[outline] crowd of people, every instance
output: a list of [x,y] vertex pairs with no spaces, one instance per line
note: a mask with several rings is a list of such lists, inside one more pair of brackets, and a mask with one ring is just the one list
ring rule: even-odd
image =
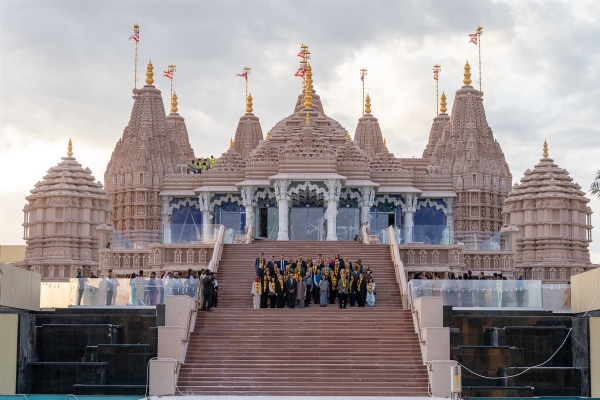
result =
[[[152,306],[158,304],[164,304],[164,298],[168,295],[185,295],[200,300],[202,311],[210,311],[212,307],[217,307],[219,287],[216,274],[207,269],[202,269],[198,272],[188,268],[187,272],[169,270],[162,273],[158,278],[156,272],[151,272],[147,279],[143,270],[124,277],[129,284],[129,300],[126,305],[143,306]],[[85,278],[79,268],[76,275],[77,283],[76,305],[80,305],[85,292],[91,297],[98,298],[98,292],[106,292],[104,304],[108,306],[115,305],[118,287],[121,285],[118,279],[113,276],[113,271],[109,269],[106,278],[99,279],[92,273],[89,278]],[[97,303],[96,299],[90,302]]]
[[188,167],[188,172],[194,174],[200,174],[214,166],[215,159],[211,154],[211,158],[204,158],[192,159]]
[[255,260],[255,278],[251,288],[254,308],[295,308],[296,304],[299,308],[309,307],[311,303],[323,307],[338,301],[340,309],[344,309],[348,306],[353,307],[375,307],[376,287],[370,265],[363,266],[360,259],[353,263],[339,256],[322,258],[320,253],[314,260],[309,256],[305,261],[301,255],[295,260],[291,258],[287,259],[282,255],[279,260],[272,256],[270,260],[266,260],[262,252]]

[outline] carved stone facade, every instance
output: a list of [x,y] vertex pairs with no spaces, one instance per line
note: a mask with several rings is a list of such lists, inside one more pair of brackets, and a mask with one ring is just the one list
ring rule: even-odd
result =
[[180,146],[172,132],[166,117],[161,92],[152,85],[152,67],[149,63],[146,84],[143,88],[133,90],[134,103],[129,122],[115,147],[105,173],[105,185],[114,209],[112,221],[114,228],[138,246],[144,247],[151,243],[162,241],[162,225],[160,193],[165,175],[180,172],[180,165],[184,164],[183,154]]
[[516,253],[515,268],[521,270],[527,279],[541,279],[549,283],[566,283],[572,275],[598,266],[591,264],[588,247],[591,240],[591,208],[587,205],[589,201],[579,185],[573,181],[565,169],[558,167],[545,151],[544,156],[532,170],[526,170],[520,183],[514,185],[505,202],[503,210],[505,226],[510,229],[519,231],[511,234],[512,247]]
[[487,122],[483,102],[483,93],[471,87],[470,66],[466,64],[464,86],[456,92],[451,114],[449,118],[443,113],[434,119],[428,143],[423,154],[423,158],[429,158],[428,174],[452,175],[454,190],[458,195],[454,205],[454,219],[455,241],[469,243],[479,238],[484,240],[493,234],[499,232],[502,226],[502,206],[511,186],[512,176],[499,144],[494,138],[492,131]]
[[61,157],[61,162],[50,169],[42,181],[37,183],[27,198],[27,203],[24,208],[24,237],[27,247],[24,261],[15,265],[40,273],[44,281],[65,281],[76,275],[77,268],[82,268],[86,275],[97,270],[99,263],[98,251],[106,246],[107,231],[113,230],[110,224],[112,209],[109,198],[101,183],[96,181],[89,168],[83,168],[73,156]]

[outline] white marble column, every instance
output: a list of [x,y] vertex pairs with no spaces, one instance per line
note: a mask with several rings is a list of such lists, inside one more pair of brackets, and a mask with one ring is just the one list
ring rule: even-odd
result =
[[453,213],[453,198],[444,198],[444,203],[445,201],[447,211],[446,212],[446,228],[448,232],[448,244],[454,244],[454,236]]
[[414,213],[416,212],[417,198],[414,194],[406,194],[406,201],[402,209],[403,213],[403,222],[402,226],[403,230],[404,240],[405,243],[412,243],[414,240],[413,236],[414,220]]
[[212,241],[213,231],[213,220],[212,212],[213,208],[211,200],[211,192],[201,192],[198,198],[200,209],[202,212],[202,242],[208,242]]
[[375,191],[373,187],[360,187],[359,190],[361,194],[361,198],[359,199],[360,215],[360,222],[361,226],[365,225],[370,226],[370,210],[374,203],[375,197]]
[[327,232],[326,241],[337,241],[337,209],[341,192],[341,184],[339,180],[328,180],[324,182],[328,189],[325,197],[327,202],[326,216],[327,220]]
[[255,218],[256,220],[254,205],[255,207],[254,195],[257,187],[251,186],[244,186],[241,190],[241,195],[244,208],[245,206],[246,216],[246,228],[255,227]]
[[274,187],[275,193],[278,204],[279,220],[279,227],[277,239],[282,241],[289,240],[289,211],[288,204],[290,197],[288,191],[288,187],[290,182],[285,180],[279,180],[274,182]]
[[169,210],[169,202],[174,198],[167,196],[161,196],[163,204],[161,213],[162,215],[163,239],[163,243],[171,243],[171,222],[172,210]]

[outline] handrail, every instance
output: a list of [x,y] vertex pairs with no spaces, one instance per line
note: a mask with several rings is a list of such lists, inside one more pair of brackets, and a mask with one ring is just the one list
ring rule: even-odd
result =
[[215,242],[212,257],[209,263],[209,270],[216,274],[218,269],[218,265],[221,257],[224,243],[225,227],[224,225],[221,225],[218,232],[217,239]]
[[396,276],[397,283],[399,284],[400,291],[402,298],[403,308],[410,308],[408,301],[408,284],[404,267],[403,263],[401,259],[398,246],[395,235],[394,229],[391,225],[388,228],[389,243],[392,260],[394,264]]

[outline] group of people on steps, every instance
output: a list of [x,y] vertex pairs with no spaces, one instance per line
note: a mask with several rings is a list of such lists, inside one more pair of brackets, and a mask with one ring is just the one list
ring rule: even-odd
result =
[[309,256],[305,261],[301,254],[296,260],[282,256],[277,260],[273,255],[270,260],[266,260],[262,251],[255,260],[255,278],[251,288],[254,308],[294,308],[297,304],[300,308],[309,307],[313,303],[325,307],[338,301],[340,309],[344,309],[348,306],[353,307],[375,306],[376,287],[370,265],[363,266],[360,259],[354,263],[347,261],[338,254],[333,258],[328,255],[324,260],[319,253],[314,260]]

